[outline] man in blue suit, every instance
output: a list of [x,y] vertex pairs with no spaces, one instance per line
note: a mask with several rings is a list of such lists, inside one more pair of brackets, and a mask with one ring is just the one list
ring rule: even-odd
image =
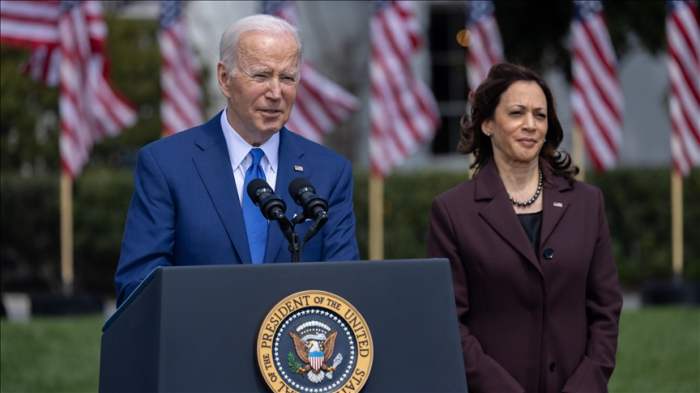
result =
[[[228,106],[207,123],[149,144],[140,151],[134,178],[135,190],[127,217],[120,259],[115,278],[119,306],[123,303],[145,277],[154,269],[161,266],[267,263],[292,261],[286,241],[276,223],[268,223],[246,194],[245,187],[253,178],[264,178],[286,202],[288,218],[303,212],[286,191],[288,184],[297,177],[307,178],[328,202],[328,221],[319,233],[304,246],[302,259],[306,261],[359,260],[352,200],[352,165],[340,155],[287,130],[284,126],[290,116],[299,81],[302,46],[297,30],[283,20],[267,15],[255,15],[241,20],[230,27],[222,36],[217,74],[220,89],[227,99]],[[312,222],[307,221],[296,227],[302,239]]]

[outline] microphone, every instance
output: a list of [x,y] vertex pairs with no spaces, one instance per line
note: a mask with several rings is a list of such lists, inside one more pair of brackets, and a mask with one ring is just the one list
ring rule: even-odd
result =
[[289,193],[295,203],[303,207],[306,218],[315,219],[320,219],[325,216],[327,221],[327,215],[328,205],[324,198],[316,194],[316,190],[308,180],[304,178],[296,178],[289,184]]
[[289,192],[295,203],[303,207],[304,211],[303,216],[314,220],[304,238],[305,243],[315,236],[328,220],[327,209],[328,211],[328,205],[324,198],[316,194],[316,190],[306,178],[296,178],[289,184]]
[[262,213],[265,218],[269,220],[279,220],[285,218],[286,205],[282,198],[273,192],[270,186],[266,181],[259,178],[251,180],[247,188],[247,194],[256,206],[260,207]]

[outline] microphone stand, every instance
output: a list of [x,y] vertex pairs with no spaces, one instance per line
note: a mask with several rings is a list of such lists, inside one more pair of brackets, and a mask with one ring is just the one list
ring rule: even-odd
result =
[[283,232],[289,243],[289,247],[288,248],[291,253],[292,258],[292,262],[302,262],[302,257],[303,247],[309,240],[314,237],[328,219],[328,215],[324,214],[318,216],[311,225],[302,242],[299,241],[299,235],[294,229],[296,225],[306,220],[307,216],[303,212],[292,219],[291,224],[285,216],[286,223],[284,227],[280,219],[278,222]]
[[290,251],[291,255],[292,262],[301,262],[302,250],[303,245],[300,242],[298,233],[294,229],[296,223],[292,222],[283,214],[277,217],[273,217],[277,222],[284,236],[287,240],[289,244],[287,249]]

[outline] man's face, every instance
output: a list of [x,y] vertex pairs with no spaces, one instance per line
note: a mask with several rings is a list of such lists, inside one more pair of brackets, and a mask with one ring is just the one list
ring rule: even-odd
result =
[[298,65],[299,53],[295,38],[291,35],[278,35],[253,31],[244,34],[240,38],[238,48],[238,61],[232,76],[227,73],[223,62],[218,62],[217,71],[220,89],[227,98],[228,104],[227,117],[230,124],[247,142],[254,146],[258,146],[264,143],[275,133],[279,131],[288,120],[295,100],[300,72]]

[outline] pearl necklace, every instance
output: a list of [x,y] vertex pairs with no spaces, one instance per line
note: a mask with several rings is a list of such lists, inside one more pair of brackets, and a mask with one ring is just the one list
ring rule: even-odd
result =
[[520,207],[525,207],[530,205],[536,201],[539,196],[541,192],[542,186],[542,172],[540,168],[539,170],[539,180],[537,189],[533,197],[529,200],[525,202],[521,202],[516,200],[511,196],[509,194],[509,198],[513,205],[516,205]]

